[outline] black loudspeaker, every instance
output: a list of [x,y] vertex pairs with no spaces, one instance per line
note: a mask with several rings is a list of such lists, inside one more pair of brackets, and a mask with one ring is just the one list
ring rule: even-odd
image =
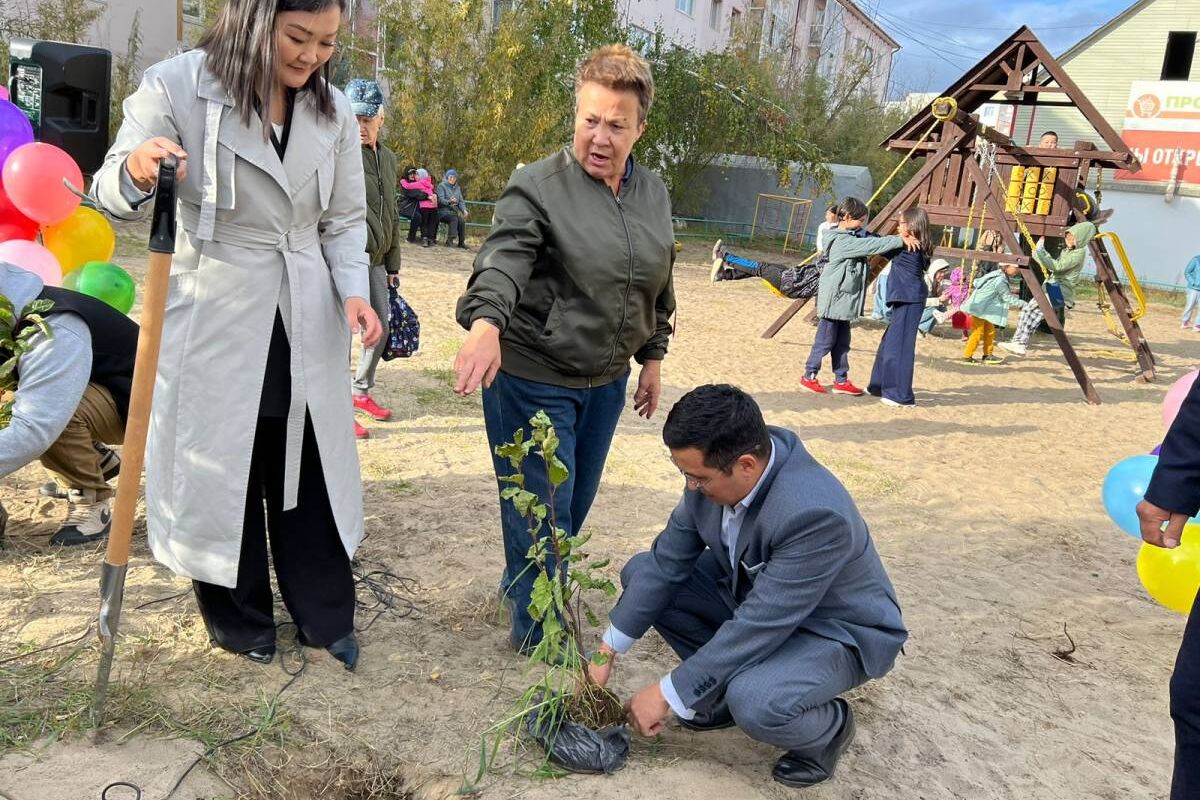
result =
[[92,174],[102,165],[109,144],[109,119],[112,55],[107,49],[60,42],[15,38],[10,42],[10,73],[8,82],[11,100],[29,116],[37,140],[60,147],[74,158],[83,173]]

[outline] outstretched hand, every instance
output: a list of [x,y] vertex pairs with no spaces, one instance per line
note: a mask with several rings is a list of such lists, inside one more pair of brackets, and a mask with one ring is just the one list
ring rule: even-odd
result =
[[482,319],[476,319],[472,325],[465,341],[457,354],[454,364],[455,378],[454,393],[465,396],[472,393],[482,384],[484,388],[489,388],[501,367],[500,330],[494,325]]

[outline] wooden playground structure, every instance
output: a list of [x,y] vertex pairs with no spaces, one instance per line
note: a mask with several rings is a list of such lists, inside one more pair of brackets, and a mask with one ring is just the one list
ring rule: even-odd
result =
[[[939,97],[889,136],[882,146],[912,159],[925,158],[924,164],[884,208],[874,213],[868,229],[880,235],[894,232],[899,213],[915,204],[927,211],[931,224],[948,230],[934,256],[959,259],[970,282],[980,261],[1016,264],[1088,402],[1098,405],[1100,398],[1033,269],[1041,267],[1031,256],[1037,237],[1058,237],[1072,223],[1089,219],[1099,225],[1110,215],[1098,209],[1102,194],[1089,192],[1090,185],[1100,186],[1104,169],[1138,171],[1141,166],[1134,154],[1088,100],[1028,27],[1022,27]],[[1137,321],[1145,312],[1145,299],[1117,234],[1103,230],[1088,246],[1096,268],[1098,303],[1111,333],[1132,351],[1140,380],[1153,381],[1155,359]],[[1043,107],[1075,107],[1086,117],[1108,150],[1086,140],[1055,148],[1023,147],[982,123],[974,113],[985,103]],[[771,339],[807,303],[807,298],[795,301],[762,335]],[[981,232],[996,229],[1007,252],[975,250]],[[1111,243],[1137,303],[1131,306],[1106,242]],[[876,193],[876,197],[899,171],[899,166]]]

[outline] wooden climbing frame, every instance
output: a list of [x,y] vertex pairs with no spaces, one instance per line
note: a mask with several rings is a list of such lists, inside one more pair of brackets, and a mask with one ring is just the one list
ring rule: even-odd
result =
[[[1092,170],[1108,168],[1136,171],[1141,167],[1136,157],[1029,29],[1023,26],[964,76],[945,93],[889,136],[883,147],[926,161],[885,207],[874,214],[868,230],[883,235],[894,232],[900,212],[915,205],[925,209],[932,225],[965,228],[976,212],[986,214],[987,228],[999,231],[1007,253],[938,246],[934,256],[1016,264],[1088,402],[1098,405],[1100,398],[1032,269],[1035,265],[1020,237],[1061,236],[1065,228],[1084,217],[1080,194],[1087,191]],[[1023,147],[981,123],[973,112],[985,103],[1031,106],[1075,107],[1086,117],[1108,149],[1101,150],[1091,141],[1078,141],[1068,148]],[[1089,245],[1097,270],[1098,291],[1104,292],[1138,363],[1141,380],[1154,379],[1154,357],[1134,315],[1106,247],[1099,238]],[[1053,168],[1053,195],[1031,209],[1010,201],[1006,189],[1016,170],[1028,170]],[[800,311],[808,299],[795,300],[762,335],[772,338]],[[995,146],[994,173],[986,175],[977,155],[982,141]],[[872,280],[881,265],[872,268]]]

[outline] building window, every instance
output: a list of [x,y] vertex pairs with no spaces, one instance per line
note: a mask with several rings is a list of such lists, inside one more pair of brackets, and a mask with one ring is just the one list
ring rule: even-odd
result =
[[199,24],[203,22],[203,4],[202,0],[183,0],[182,5],[182,16],[185,22]]
[[710,8],[709,27],[715,30],[719,30],[722,16],[722,11],[723,5],[721,0],[712,0]]
[[694,10],[694,4],[695,0],[675,0],[675,6],[676,10],[692,17]]
[[1169,32],[1168,39],[1161,74],[1161,80],[1176,80],[1187,81],[1190,77],[1197,36],[1197,32]]
[[648,29],[635,25],[631,25],[629,35],[630,45],[644,54],[648,52],[654,40],[654,33]]

